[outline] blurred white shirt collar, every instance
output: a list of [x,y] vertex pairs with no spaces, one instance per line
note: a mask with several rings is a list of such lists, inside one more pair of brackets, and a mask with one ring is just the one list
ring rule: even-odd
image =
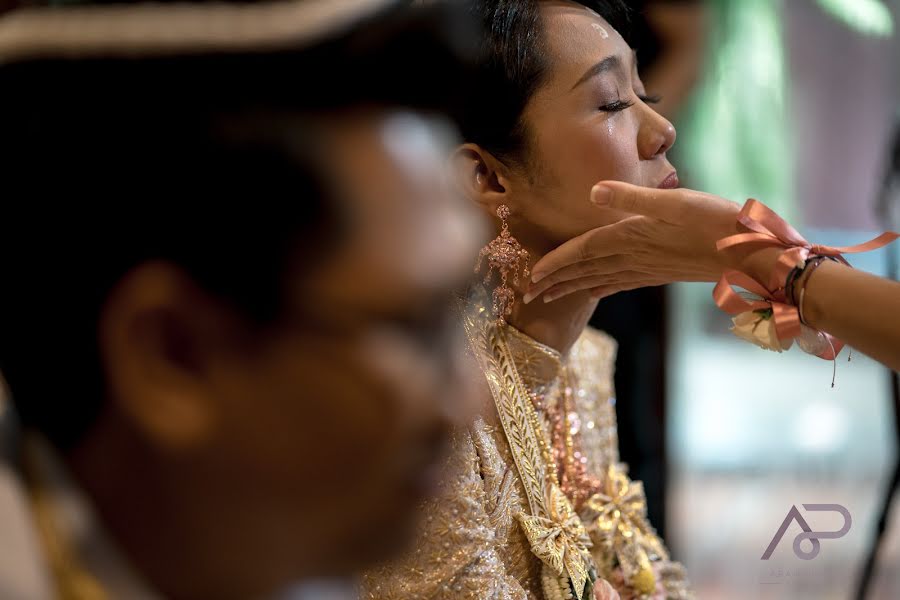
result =
[[21,437],[18,444],[11,440],[16,434],[10,425],[11,415],[0,407],[0,438],[0,446],[7,450],[0,460],[0,547],[0,597],[11,600],[33,600],[56,597],[55,585],[36,523],[36,516],[21,471],[15,461],[16,457],[24,457],[38,480],[57,534],[71,552],[75,563],[95,580],[110,598],[127,598],[135,600],[156,600],[161,597],[152,592],[115,546],[98,520],[88,499],[74,483],[49,443],[38,436],[28,435]]

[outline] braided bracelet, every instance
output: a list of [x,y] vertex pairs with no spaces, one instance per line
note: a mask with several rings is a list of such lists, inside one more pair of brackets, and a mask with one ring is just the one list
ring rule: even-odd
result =
[[[806,286],[810,278],[814,272],[821,264],[827,260],[837,262],[836,258],[825,256],[818,256],[813,259],[808,261],[806,265],[802,270],[799,276],[795,279],[794,286],[797,282],[801,283],[797,305],[799,318],[801,323],[807,326],[811,325],[804,319],[803,306]],[[795,291],[792,285],[791,297],[795,297]]]
[[789,272],[782,289],[785,297],[790,304],[796,306],[796,302],[794,298],[793,291],[794,283],[796,282],[800,275],[809,263],[809,260],[798,264],[792,268]]
[[[811,275],[821,264],[827,260],[839,262],[836,257],[823,255],[815,255],[802,262],[793,268],[789,273],[786,279],[784,287],[784,295],[791,305],[797,307],[801,321],[804,325],[808,325],[802,317],[802,294],[805,288],[806,283]],[[797,283],[801,283],[799,295],[797,288]]]
[[[781,248],[769,282],[760,282],[744,272],[731,270],[725,271],[713,291],[713,298],[720,308],[733,316],[733,333],[763,347],[780,352],[789,348],[794,339],[812,334],[825,343],[802,343],[801,349],[827,360],[835,360],[844,343],[825,332],[818,331],[808,326],[800,313],[800,306],[803,302],[805,284],[812,272],[825,260],[832,260],[847,264],[842,254],[864,252],[879,248],[900,237],[898,233],[886,232],[867,242],[851,246],[835,247],[810,243],[776,213],[757,200],[749,199],[738,214],[739,232],[717,241],[716,248],[720,251],[746,244],[764,244]],[[744,288],[741,294],[734,288]]]

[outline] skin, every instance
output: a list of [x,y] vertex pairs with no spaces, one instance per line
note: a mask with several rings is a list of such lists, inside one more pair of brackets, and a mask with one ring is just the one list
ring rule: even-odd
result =
[[[716,251],[716,241],[739,232],[736,220],[739,209],[737,204],[718,197],[686,189],[660,190],[637,187],[616,182],[601,182],[591,195],[598,211],[626,211],[634,216],[614,224],[593,230],[568,242],[543,258],[536,268],[549,274],[534,287],[549,289],[548,293],[569,293],[590,290],[598,297],[638,287],[684,281],[717,281],[725,270],[743,271],[767,287],[781,247],[741,245],[723,252]],[[805,289],[801,303],[803,316],[811,327],[830,333],[894,370],[900,370],[900,320],[896,316],[900,298],[900,283],[859,271],[838,263],[827,261],[795,283],[795,290]]]
[[443,125],[409,114],[357,110],[321,121],[350,227],[338,247],[310,273],[290,270],[286,313],[271,327],[252,323],[200,287],[176,265],[162,262],[139,264],[123,277],[107,297],[101,316],[99,339],[108,386],[107,410],[68,462],[119,547],[154,589],[171,598],[260,598],[302,578],[347,574],[402,547],[415,525],[416,505],[435,489],[438,463],[450,429],[470,418],[467,365],[460,359],[458,338],[449,333],[448,297],[470,273],[472,257],[481,243],[482,222],[475,210],[433,185],[450,144]]
[[[496,208],[503,203],[510,208],[509,229],[532,257],[532,262],[574,236],[623,218],[622,214],[596,212],[587,200],[592,185],[600,179],[615,179],[642,185],[657,186],[674,171],[665,154],[675,141],[675,128],[641,99],[645,91],[636,70],[633,53],[618,32],[597,14],[573,2],[546,2],[541,5],[548,65],[548,76],[527,104],[522,117],[530,138],[525,164],[504,163],[476,144],[464,144],[455,155],[456,176],[465,190],[497,223]],[[583,330],[597,303],[586,293],[580,293],[552,305],[517,303],[509,322],[532,337],[566,353]],[[592,67],[608,59],[608,69],[586,78]],[[618,101],[632,106],[617,111],[610,108]],[[517,286],[520,293],[528,291],[524,280]]]
[[900,283],[855,270],[844,265],[829,262],[821,265],[810,275],[805,283],[803,314],[810,326],[830,333],[895,371],[900,371],[900,321],[897,317],[897,308],[900,304]]
[[[695,213],[685,204],[664,205],[664,199],[673,195],[672,191],[637,187],[619,182],[603,182],[592,189],[591,202],[598,213],[633,214],[640,200],[636,194],[618,195],[625,190],[646,190],[647,196],[665,212],[666,218],[653,222],[633,216],[623,219],[612,225],[595,228],[564,243],[546,255],[535,265],[529,295],[534,298],[541,296],[544,302],[557,302],[571,294],[588,291],[598,298],[639,287],[670,283],[675,272],[686,281],[716,281],[732,259],[739,262],[743,269],[757,276],[770,258],[766,250],[737,258],[729,253],[710,253],[719,238],[738,233],[737,218],[740,208],[737,204],[710,195],[697,193],[691,206],[700,205],[705,207],[704,225],[692,236],[681,235],[676,224],[690,221]],[[613,200],[602,192],[614,189]]]

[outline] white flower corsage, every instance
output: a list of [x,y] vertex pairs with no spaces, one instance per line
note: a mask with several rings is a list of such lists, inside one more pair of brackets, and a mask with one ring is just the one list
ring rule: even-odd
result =
[[732,318],[733,325],[730,331],[735,335],[762,348],[774,351],[781,352],[790,348],[792,341],[788,340],[785,344],[781,343],[777,336],[775,324],[772,318],[773,313],[772,309],[761,309],[741,313]]
[[[743,312],[732,318],[733,325],[731,329],[733,334],[762,348],[780,353],[791,348],[793,340],[779,340],[772,308],[766,308]],[[801,350],[811,355],[821,355],[829,345],[829,341],[823,333],[801,324],[801,333],[796,339]],[[760,296],[747,292],[739,292],[739,295],[749,302],[764,300]]]

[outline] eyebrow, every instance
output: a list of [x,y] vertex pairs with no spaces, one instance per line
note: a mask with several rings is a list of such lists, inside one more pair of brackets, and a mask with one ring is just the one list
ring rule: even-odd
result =
[[572,90],[594,77],[614,69],[621,69],[622,65],[622,62],[618,55],[612,55],[603,59],[588,69],[576,83],[572,88]]

